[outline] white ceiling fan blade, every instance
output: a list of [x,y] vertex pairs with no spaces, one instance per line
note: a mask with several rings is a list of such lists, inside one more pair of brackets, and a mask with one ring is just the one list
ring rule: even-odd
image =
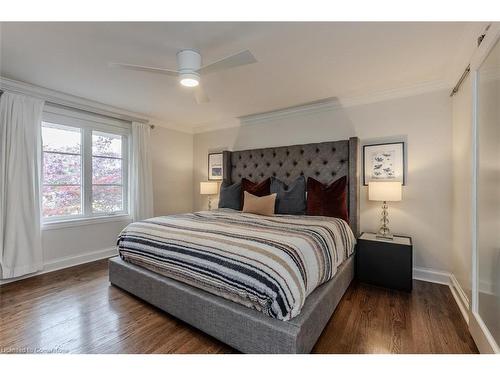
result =
[[233,68],[244,65],[251,64],[257,62],[255,58],[249,50],[246,50],[227,57],[226,57],[202,67],[197,71],[201,74],[207,74],[219,71]]
[[204,90],[201,85],[200,85],[196,87],[194,91],[194,96],[197,103],[200,104],[209,102],[210,100],[208,96]]
[[178,72],[173,70],[161,68],[150,67],[131,64],[110,62],[108,65],[112,68],[117,68],[129,70],[142,71],[152,73],[157,73],[166,75],[171,76],[178,76]]

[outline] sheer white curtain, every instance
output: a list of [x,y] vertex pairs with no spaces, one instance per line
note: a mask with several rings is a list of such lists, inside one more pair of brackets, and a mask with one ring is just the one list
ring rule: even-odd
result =
[[16,94],[5,92],[0,97],[0,261],[1,275],[2,279],[15,277],[34,272],[42,269],[40,185],[41,161],[41,121],[44,101]]
[[150,125],[134,122],[132,126],[131,155],[130,185],[131,205],[131,213],[134,221],[146,219],[153,216],[153,199],[152,176],[152,163],[150,147]]

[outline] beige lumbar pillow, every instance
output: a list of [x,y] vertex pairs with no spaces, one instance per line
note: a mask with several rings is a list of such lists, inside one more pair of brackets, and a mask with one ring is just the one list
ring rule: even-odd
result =
[[276,193],[269,195],[261,197],[256,196],[244,191],[244,203],[242,212],[247,213],[252,213],[256,214],[269,216],[274,215],[276,197]]

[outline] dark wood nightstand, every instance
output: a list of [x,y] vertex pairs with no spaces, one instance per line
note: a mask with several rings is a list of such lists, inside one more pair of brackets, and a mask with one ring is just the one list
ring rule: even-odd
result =
[[412,288],[412,242],[411,237],[399,236],[394,236],[394,240],[381,239],[376,237],[376,234],[364,232],[358,239],[356,254],[356,276],[362,282],[378,285],[384,287],[408,291],[411,292]]

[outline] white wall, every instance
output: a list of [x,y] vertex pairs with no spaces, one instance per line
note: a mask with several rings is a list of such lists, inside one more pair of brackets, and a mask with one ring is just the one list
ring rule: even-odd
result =
[[452,195],[453,199],[452,206],[452,266],[451,270],[468,299],[471,301],[472,245],[472,92],[471,79],[467,78],[463,83],[459,91],[453,96],[452,103],[452,152],[453,174]]
[[[226,149],[235,150],[326,141],[358,136],[362,142],[370,143],[382,141],[407,140],[408,168],[407,184],[403,192],[403,201],[390,205],[391,227],[395,233],[411,235],[414,241],[414,262],[416,266],[448,271],[451,267],[451,186],[452,180],[451,165],[451,103],[448,91],[439,91],[411,97],[308,114],[270,120],[260,123],[198,134],[194,138],[194,210],[206,209],[206,200],[198,194],[199,182],[207,179],[207,153]],[[379,203],[367,201],[367,190],[364,186],[361,191],[361,230],[374,231],[378,228],[380,210]]]
[[116,221],[75,226],[71,227],[54,229],[44,229],[42,232],[42,240],[44,271],[48,271],[56,269],[86,262],[112,255],[116,253],[115,247],[117,236],[120,232],[130,221],[126,219]]
[[154,197],[154,212],[155,216],[187,212],[192,211],[193,205],[193,135],[160,127],[156,127],[152,132],[153,185]]
[[[156,127],[152,132],[151,144],[152,150],[153,174],[154,212],[155,216],[192,211],[193,203],[193,135],[160,127]],[[116,254],[115,246],[117,237],[120,231],[131,221],[125,218],[115,221],[111,221],[60,228],[44,229],[42,233],[44,272],[66,267],[110,256]]]
[[[299,115],[271,120],[257,124],[192,135],[159,127],[155,128],[152,135],[154,202],[155,216],[204,209],[207,201],[199,195],[199,182],[207,179],[207,152],[228,149],[233,150],[326,141],[358,136],[365,143],[398,140],[407,140],[408,168],[407,185],[404,189],[403,201],[390,206],[391,225],[394,232],[413,236],[415,253],[414,260],[416,266],[449,271],[451,267],[451,222],[452,186],[451,103],[447,92],[440,91],[426,94],[382,102]],[[118,232],[129,222],[123,221],[47,230],[43,234],[44,258],[47,265],[68,265],[77,260],[84,261],[113,250]],[[379,204],[367,201],[367,190],[364,186],[361,191],[361,230],[372,231],[377,229],[380,211]]]

